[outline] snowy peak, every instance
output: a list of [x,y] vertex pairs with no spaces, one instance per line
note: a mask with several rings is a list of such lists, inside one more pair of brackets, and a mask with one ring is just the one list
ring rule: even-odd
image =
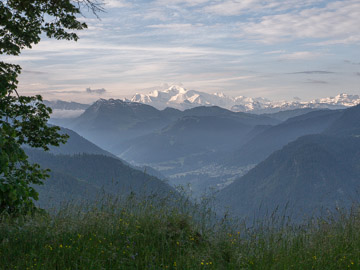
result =
[[208,99],[212,97],[216,97],[215,95],[211,95],[204,93],[192,90],[187,90],[180,86],[174,85],[169,88],[163,91],[155,90],[146,95],[144,94],[135,94],[131,99],[132,102],[138,102],[151,105],[159,109],[163,109],[167,107],[171,107],[183,110],[191,108],[198,106],[209,105],[217,105],[216,102],[210,102]]
[[184,88],[180,86],[174,85],[172,86],[168,89],[163,92],[169,93],[184,94],[188,91]]
[[326,103],[336,105],[353,106],[359,104],[360,104],[360,99],[359,95],[351,95],[343,93],[340,94],[334,97],[324,98],[317,100],[311,101],[315,103],[317,102],[320,103]]
[[165,90],[155,90],[147,94],[136,94],[131,98],[130,102],[137,102],[153,106],[158,109],[164,109],[168,107],[176,108],[182,110],[193,108],[199,106],[218,106],[238,112],[269,113],[287,110],[303,108],[326,108],[333,109],[344,108],[360,104],[360,99],[359,95],[351,95],[343,93],[333,97],[317,99],[306,102],[296,101],[273,101],[263,98],[254,98],[242,96],[232,97],[220,92],[218,93],[211,94],[194,90],[188,90],[178,85],[174,85]]

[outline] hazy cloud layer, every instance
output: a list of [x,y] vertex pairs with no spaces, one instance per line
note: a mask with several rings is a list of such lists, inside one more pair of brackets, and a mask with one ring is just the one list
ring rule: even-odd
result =
[[313,74],[333,74],[336,72],[326,71],[303,71],[299,72],[293,72],[288,74],[310,74],[308,75]]
[[[155,0],[151,1],[139,0],[104,0],[106,13],[99,14],[101,21],[90,14],[80,20],[88,22],[89,28],[79,33],[81,39],[78,43],[61,41],[45,40],[31,50],[27,50],[19,57],[5,57],[3,60],[21,64],[24,71],[20,78],[21,91],[29,94],[40,93],[50,98],[57,97],[80,100],[85,99],[96,99],[99,95],[85,94],[85,88],[106,89],[103,97],[119,97],[158,85],[183,82],[184,87],[210,92],[221,91],[233,95],[241,95],[286,98],[297,96],[303,99],[308,99],[337,94],[344,89],[351,93],[359,94],[357,75],[360,58],[358,51],[360,43],[360,0],[330,0],[223,0]],[[311,89],[305,85],[303,81],[314,84]],[[288,76],[289,72],[298,76]]]
[[328,84],[328,82],[327,81],[319,80],[307,80],[306,83],[317,84]]

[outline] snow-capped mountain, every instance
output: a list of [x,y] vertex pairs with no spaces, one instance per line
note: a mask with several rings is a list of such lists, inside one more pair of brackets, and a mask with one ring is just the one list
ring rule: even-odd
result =
[[147,94],[136,94],[129,100],[132,102],[137,102],[153,106],[159,109],[163,109],[167,107],[171,107],[183,110],[200,106],[218,106],[238,112],[269,113],[287,110],[303,108],[326,108],[335,109],[353,106],[360,104],[360,99],[359,95],[340,94],[334,97],[324,98],[305,102],[299,101],[272,101],[262,98],[253,98],[241,96],[234,97],[228,96],[222,93],[217,93],[211,94],[194,90],[188,90],[179,86],[175,85],[163,91],[155,90]]
[[199,106],[212,106],[214,105],[226,108],[229,108],[229,105],[236,105],[233,103],[233,99],[222,94],[210,94],[193,90],[187,90],[179,86],[172,86],[166,90],[162,91],[155,90],[146,95],[147,94],[137,94],[132,97],[131,102],[138,102],[151,105],[159,109],[163,109],[167,107],[171,107],[183,110]]

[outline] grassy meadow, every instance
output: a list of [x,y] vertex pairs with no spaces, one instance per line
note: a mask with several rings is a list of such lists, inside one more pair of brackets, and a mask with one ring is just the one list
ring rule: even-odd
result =
[[169,198],[158,201],[151,198],[139,200],[132,196],[124,200],[103,200],[95,206],[84,204],[80,207],[72,204],[62,206],[61,210],[46,214],[39,214],[29,217],[13,218],[2,216],[0,223],[0,269],[87,269],[252,269],[360,269],[360,215],[356,210],[346,213],[339,212],[326,219],[313,219],[300,225],[292,225],[284,218],[275,219],[271,217],[264,222],[251,226],[246,226],[244,222],[238,222],[221,218],[215,219],[213,213],[206,203],[192,204],[186,199],[177,198],[173,199]]

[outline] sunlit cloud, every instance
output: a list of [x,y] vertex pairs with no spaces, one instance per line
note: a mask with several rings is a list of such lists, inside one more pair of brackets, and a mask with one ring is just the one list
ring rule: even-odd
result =
[[107,8],[116,8],[131,7],[131,3],[127,1],[123,0],[104,0],[104,7]]
[[40,93],[53,99],[58,98],[84,100],[93,100],[99,96],[84,93],[86,88],[107,90],[103,97],[116,97],[129,96],[139,89],[151,89],[155,86],[182,82],[185,87],[210,92],[221,90],[233,95],[263,96],[272,98],[278,94],[278,99],[297,96],[303,99],[337,94],[345,89],[354,94],[359,94],[358,82],[360,57],[358,50],[360,35],[358,28],[360,24],[360,0],[223,0],[157,0],[151,1],[105,0],[106,13],[99,13],[99,19],[91,15],[79,18],[88,24],[89,29],[78,32],[80,40],[76,42],[49,40],[45,39],[30,50],[25,50],[20,57],[3,57],[4,61],[20,64],[24,68],[20,80],[20,90],[25,93]]
[[343,43],[346,44],[359,42],[358,26],[360,23],[360,2],[351,0],[345,1],[328,2],[324,7],[319,7],[296,10],[291,10],[287,13],[275,14],[262,16],[258,22],[245,22],[239,24],[239,28],[243,36],[255,39],[259,41],[273,43],[297,39],[328,39],[317,44],[327,45]]
[[282,59],[291,60],[296,60],[313,59],[318,57],[322,54],[320,54],[316,52],[304,51],[300,51],[302,52],[296,52],[287,54],[283,54],[279,57]]

